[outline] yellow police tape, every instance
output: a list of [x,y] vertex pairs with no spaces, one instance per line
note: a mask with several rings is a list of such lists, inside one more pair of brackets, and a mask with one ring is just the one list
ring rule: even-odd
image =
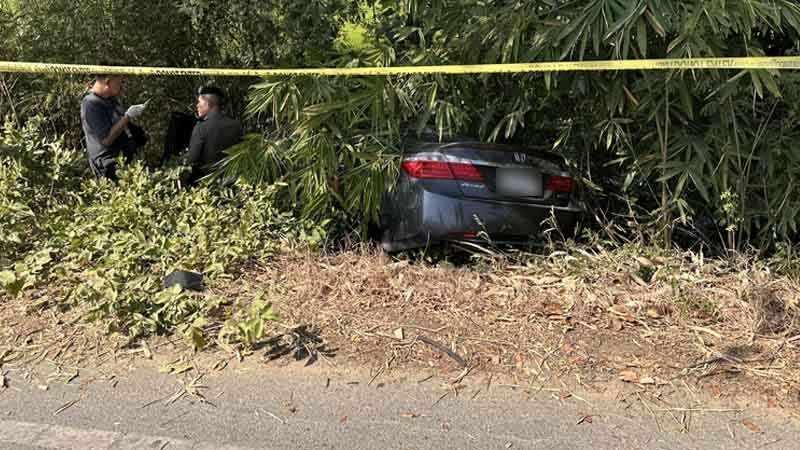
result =
[[452,65],[428,66],[328,68],[276,69],[250,69],[137,67],[36,63],[0,61],[0,73],[71,74],[90,74],[95,73],[146,76],[235,76],[254,77],[307,75],[326,76],[383,76],[421,74],[442,74],[446,75],[586,71],[677,70],[724,69],[800,69],[800,57],[742,57],[734,58],[650,59],[564,62],[540,62],[508,64]]

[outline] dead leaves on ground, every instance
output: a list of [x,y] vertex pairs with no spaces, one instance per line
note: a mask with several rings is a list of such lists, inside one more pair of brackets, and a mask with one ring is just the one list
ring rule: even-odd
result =
[[622,382],[641,385],[664,385],[669,384],[656,378],[648,376],[641,376],[636,372],[632,370],[626,370],[619,373],[619,378]]
[[741,423],[744,426],[750,431],[755,434],[755,433],[759,433],[761,432],[761,428],[751,420],[749,419],[743,419]]

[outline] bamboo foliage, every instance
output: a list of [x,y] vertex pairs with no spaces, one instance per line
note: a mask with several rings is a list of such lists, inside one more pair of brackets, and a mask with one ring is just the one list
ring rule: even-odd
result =
[[[379,199],[391,183],[406,137],[424,135],[438,140],[455,133],[487,140],[506,140],[560,152],[597,197],[617,190],[635,201],[654,232],[670,241],[672,229],[710,224],[728,249],[752,243],[763,249],[796,233],[800,209],[797,172],[797,74],[758,70],[744,71],[718,70],[446,77],[442,76],[409,76],[386,78],[272,78],[252,87],[249,112],[270,130],[259,145],[249,145],[252,159],[274,168],[265,179],[274,180],[279,172],[290,187],[292,197],[309,216],[328,217],[338,211],[363,222],[377,219]],[[461,0],[387,0],[371,4],[372,15],[358,23],[366,37],[361,48],[342,51],[330,62],[340,65],[404,65],[474,63],[510,63],[522,61],[784,55],[796,54],[800,23],[800,5],[790,1],[724,0],[592,0],[585,2],[546,0],[525,2]],[[230,175],[245,169],[224,168]],[[598,173],[610,174],[604,183]]]

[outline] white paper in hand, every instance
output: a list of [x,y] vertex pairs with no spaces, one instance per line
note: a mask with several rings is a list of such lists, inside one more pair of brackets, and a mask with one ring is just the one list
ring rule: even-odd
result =
[[143,104],[134,105],[130,107],[129,108],[125,114],[131,118],[136,118],[142,115],[146,107],[147,103],[147,102]]

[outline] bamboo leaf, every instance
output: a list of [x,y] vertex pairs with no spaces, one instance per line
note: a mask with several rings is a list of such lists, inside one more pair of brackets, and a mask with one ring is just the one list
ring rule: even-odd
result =
[[651,25],[658,35],[662,37],[666,37],[666,31],[664,27],[658,17],[648,8],[645,13],[645,16]]
[[750,72],[752,83],[758,97],[763,99],[763,85],[760,72],[757,70],[751,70]]
[[637,40],[640,54],[643,58],[647,58],[648,52],[648,44],[647,27],[645,21],[639,20],[637,24]]
[[710,196],[707,188],[704,181],[701,176],[694,171],[695,170],[689,169],[689,175],[691,178],[693,184],[698,191],[706,202],[710,202]]
[[641,3],[637,0],[630,0],[628,9],[624,16],[620,18],[617,22],[610,26],[604,38],[607,40],[627,26],[632,22],[634,18],[642,14],[646,6],[645,4]]

